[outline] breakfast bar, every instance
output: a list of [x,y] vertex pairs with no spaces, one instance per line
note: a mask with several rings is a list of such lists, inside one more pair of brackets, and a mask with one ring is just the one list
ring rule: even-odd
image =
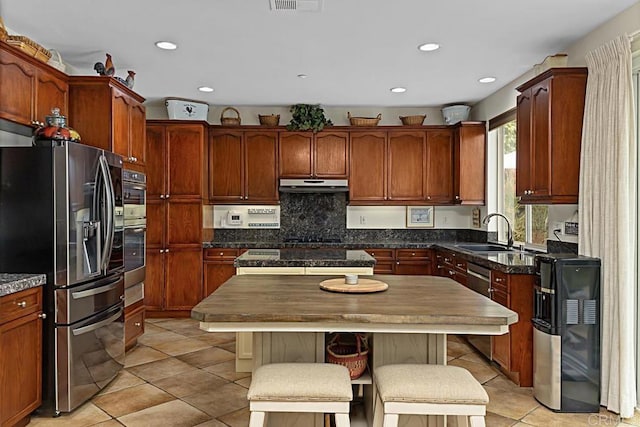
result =
[[[357,332],[370,334],[370,369],[373,377],[377,366],[394,363],[419,363],[446,364],[446,334],[469,334],[500,335],[508,332],[508,326],[517,321],[517,314],[448,278],[429,276],[410,276],[376,275],[366,277],[389,284],[386,291],[371,293],[330,292],[320,288],[320,282],[337,276],[279,275],[240,275],[234,276],[192,310],[192,317],[200,322],[201,329],[213,332],[253,332],[254,347],[253,362],[254,369],[264,364],[279,362],[325,362],[325,334],[332,332]],[[322,420],[317,416],[314,421],[286,420],[273,416],[269,425],[289,426],[302,425],[322,425]],[[370,426],[373,401],[371,387],[365,387],[364,405],[367,419]],[[408,420],[410,425],[426,425],[421,421]],[[443,421],[433,420],[428,425],[438,425]]]

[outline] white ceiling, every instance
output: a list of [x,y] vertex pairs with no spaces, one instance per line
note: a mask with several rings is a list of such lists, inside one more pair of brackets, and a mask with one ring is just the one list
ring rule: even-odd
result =
[[[269,0],[120,0],[98,1],[76,0],[0,0],[0,13],[7,27],[14,33],[26,35],[50,49],[57,49],[78,74],[95,75],[94,62],[105,60],[105,52],[112,54],[117,76],[126,77],[126,70],[136,71],[135,91],[151,101],[173,96],[203,101],[213,105],[263,105],[282,106],[298,103],[320,103],[326,106],[353,106],[434,107],[452,103],[475,103],[525,72],[548,55],[560,52],[604,22],[634,4],[637,0],[325,0],[318,13],[271,11]],[[172,40],[180,46],[176,51],[161,51],[153,45],[157,40]],[[419,52],[417,45],[431,41],[441,43],[441,49],[431,53]],[[494,84],[479,84],[477,79],[492,75],[498,79]],[[395,95],[388,90],[395,86],[405,86],[408,92]],[[203,85],[214,87],[215,91],[207,95],[196,90]],[[307,79],[297,78],[302,73],[308,75]]]

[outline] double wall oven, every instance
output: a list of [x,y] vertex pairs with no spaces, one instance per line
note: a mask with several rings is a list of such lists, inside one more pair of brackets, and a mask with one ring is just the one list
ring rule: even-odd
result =
[[125,307],[144,299],[145,259],[146,225],[146,174],[137,171],[123,170],[124,228],[124,259],[125,271],[124,275],[125,287]]
[[45,273],[47,281],[43,293],[45,318],[43,325],[43,411],[56,413],[72,411],[107,385],[124,366],[124,239],[122,163],[120,156],[89,146],[68,142],[50,143],[32,147],[0,147],[0,271],[15,273]]

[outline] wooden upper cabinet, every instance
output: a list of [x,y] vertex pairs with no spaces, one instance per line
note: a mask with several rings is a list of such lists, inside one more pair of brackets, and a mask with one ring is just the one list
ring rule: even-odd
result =
[[367,203],[384,201],[387,196],[387,133],[382,131],[351,131],[350,136],[350,169],[349,196],[350,202],[365,204]]
[[430,203],[437,204],[450,204],[453,199],[453,175],[454,171],[453,160],[453,132],[449,129],[438,129],[426,131],[426,160],[425,183],[425,200]]
[[285,178],[305,178],[313,176],[313,132],[283,132],[280,134],[279,161],[279,176]]
[[246,131],[244,137],[244,171],[245,182],[244,193],[244,201],[263,203],[277,202],[279,198],[278,189],[277,161],[278,145],[278,133],[273,131]]
[[0,98],[0,118],[21,124],[31,126],[36,122],[44,122],[46,115],[51,115],[52,108],[60,108],[60,114],[67,116],[69,100],[68,77],[64,74],[45,64],[0,41],[0,87],[2,91]]
[[244,196],[243,138],[243,132],[239,131],[217,130],[210,130],[209,139],[208,161],[209,173],[209,196],[210,200],[218,202],[237,203],[242,201]]
[[485,205],[486,161],[486,127],[484,122],[464,122],[459,124],[455,127],[454,134],[454,200],[456,204],[471,205]]
[[146,151],[149,155],[149,169],[147,173],[147,196],[151,199],[178,199],[199,200],[202,196],[202,170],[206,124],[193,123],[189,124],[171,124],[164,121],[149,121],[146,130],[147,139],[146,146]]
[[69,83],[70,108],[69,119],[70,126],[77,130],[81,134],[83,143],[111,151],[122,156],[124,161],[133,169],[142,169],[146,164],[145,138],[146,111],[143,105],[144,99],[134,92],[113,78],[101,76],[71,76]]
[[349,136],[348,132],[341,132],[323,131],[318,133],[306,132],[280,132],[279,149],[279,175],[283,178],[348,178],[348,144]]
[[552,68],[539,75],[517,88],[520,93],[517,102],[517,148],[516,191],[522,203],[537,204],[574,204],[578,202],[580,152],[586,88],[587,68]]
[[395,200],[419,201],[424,199],[425,194],[424,187],[425,163],[426,156],[425,151],[425,132],[421,131],[416,132],[396,131],[389,131],[388,136],[388,200]]
[[278,147],[278,131],[229,131],[225,129],[215,129],[210,132],[209,145],[209,199],[214,202],[221,203],[241,203],[245,202],[274,203],[278,202],[278,171],[277,167]]

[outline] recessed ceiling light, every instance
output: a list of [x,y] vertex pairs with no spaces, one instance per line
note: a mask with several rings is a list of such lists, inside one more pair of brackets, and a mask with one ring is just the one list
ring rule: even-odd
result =
[[303,79],[305,79],[309,76],[305,74],[298,74],[297,77]]
[[496,81],[496,78],[494,77],[484,77],[477,80],[481,83],[492,83]]
[[173,50],[177,49],[177,45],[175,43],[168,41],[159,41],[154,44],[159,48],[165,50]]
[[204,92],[213,92],[214,90],[213,88],[206,86],[202,86],[198,88],[199,91]]
[[436,43],[430,42],[432,43],[426,43],[419,46],[418,47],[419,50],[424,51],[434,51],[440,48],[440,45]]
[[394,87],[390,89],[391,92],[396,93],[402,93],[406,92],[406,88],[402,87]]

